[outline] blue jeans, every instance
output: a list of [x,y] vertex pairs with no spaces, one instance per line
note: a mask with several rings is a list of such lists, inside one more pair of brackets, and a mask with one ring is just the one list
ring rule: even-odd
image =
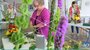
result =
[[[76,27],[76,33],[79,33],[79,27]],[[72,33],[74,33],[74,26],[71,26]]]

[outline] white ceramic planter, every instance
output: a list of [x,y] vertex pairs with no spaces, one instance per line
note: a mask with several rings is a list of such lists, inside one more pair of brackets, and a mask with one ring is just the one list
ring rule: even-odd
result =
[[42,49],[38,48],[35,48],[35,50],[47,50],[47,48]]
[[[2,41],[4,50],[15,50],[13,48],[16,46],[14,44],[10,42],[8,38],[2,38]],[[19,49],[21,50],[29,50],[30,44],[29,43],[27,44],[21,45],[23,46]]]
[[35,38],[36,43],[35,41],[36,45],[36,49],[34,50],[47,50],[47,42],[44,36],[45,35],[36,35]]

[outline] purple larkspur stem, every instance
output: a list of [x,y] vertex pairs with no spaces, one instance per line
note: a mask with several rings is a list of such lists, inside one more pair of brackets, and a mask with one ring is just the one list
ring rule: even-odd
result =
[[[58,49],[62,50],[62,48],[64,44],[65,33],[67,32],[68,23],[68,19],[64,13],[63,14],[65,15],[62,15],[62,12],[61,15],[60,21],[58,25],[55,37],[55,43],[54,41],[55,45],[55,48],[60,48]],[[64,7],[64,3],[63,2],[64,0],[58,0],[58,6],[62,11],[61,12],[64,10],[65,12],[63,5]]]
[[[67,27],[68,27],[68,20],[67,17],[61,17],[61,21],[59,22],[59,25],[58,24],[57,31],[56,31],[56,36],[55,36],[55,46],[62,49],[61,50],[62,50],[63,44],[64,44],[64,37],[67,30]],[[61,24],[61,22],[64,22]],[[60,41],[60,43],[58,43]],[[58,43],[58,44],[57,43]],[[57,46],[58,45],[58,46]]]
[[62,0],[58,0],[58,6],[61,10],[62,6]]

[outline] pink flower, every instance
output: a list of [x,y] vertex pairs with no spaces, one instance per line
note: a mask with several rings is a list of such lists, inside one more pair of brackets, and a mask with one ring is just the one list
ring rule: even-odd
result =
[[53,31],[52,34],[53,38],[55,35],[55,33]]

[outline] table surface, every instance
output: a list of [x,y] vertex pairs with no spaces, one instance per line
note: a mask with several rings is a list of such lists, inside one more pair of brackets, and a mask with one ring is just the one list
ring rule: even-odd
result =
[[75,23],[69,23],[69,26],[75,26],[85,28],[90,29],[90,26],[83,26],[83,23],[73,24]]

